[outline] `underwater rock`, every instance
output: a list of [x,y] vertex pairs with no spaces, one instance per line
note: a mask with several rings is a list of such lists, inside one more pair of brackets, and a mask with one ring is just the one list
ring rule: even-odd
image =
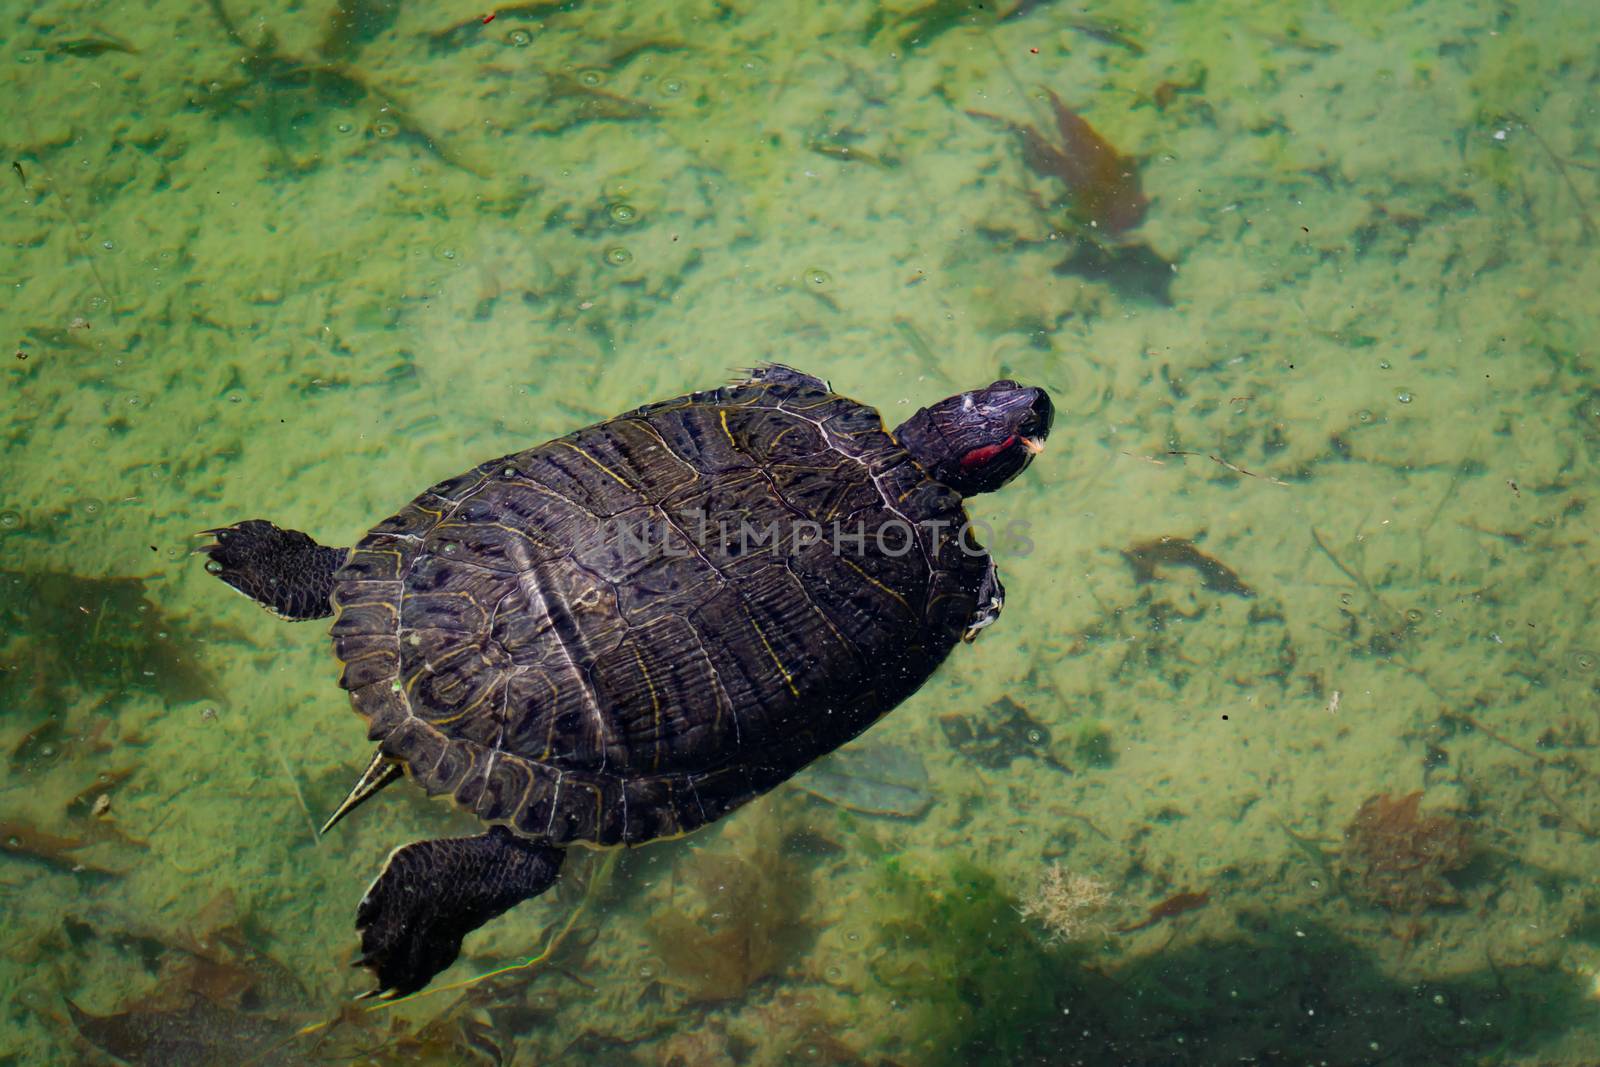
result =
[[102,1016],[86,1012],[70,1000],[65,1001],[74,1026],[82,1036],[104,1052],[130,1064],[166,1067],[174,1063],[201,1067],[248,1063],[262,1065],[304,1063],[301,1053],[277,1046],[295,1031],[293,1024],[260,1016],[229,1010],[196,993],[186,993],[182,1006],[161,1010],[140,1006]]

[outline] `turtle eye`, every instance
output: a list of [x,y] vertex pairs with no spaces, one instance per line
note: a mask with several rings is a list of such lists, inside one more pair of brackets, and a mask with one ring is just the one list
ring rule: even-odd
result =
[[1018,431],[1021,436],[1031,438],[1042,438],[1048,435],[1052,426],[1054,413],[1053,404],[1048,395],[1043,389],[1036,389],[1034,398],[1026,415]]

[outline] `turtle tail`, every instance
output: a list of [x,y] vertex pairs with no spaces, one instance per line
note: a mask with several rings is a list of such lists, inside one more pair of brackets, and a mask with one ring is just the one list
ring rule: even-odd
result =
[[296,621],[327,617],[333,614],[331,599],[336,573],[347,558],[348,550],[322,546],[302,532],[281,529],[269,522],[256,518],[198,534],[215,539],[195,549],[207,555],[206,570],[280,618]]

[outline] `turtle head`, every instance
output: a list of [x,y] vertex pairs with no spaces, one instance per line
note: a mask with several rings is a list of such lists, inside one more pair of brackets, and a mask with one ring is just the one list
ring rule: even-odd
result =
[[932,477],[966,496],[996,490],[1020,473],[1042,449],[1053,420],[1053,404],[1043,388],[1026,387],[1006,378],[978,390],[962,393],[920,410],[893,432],[898,441]]

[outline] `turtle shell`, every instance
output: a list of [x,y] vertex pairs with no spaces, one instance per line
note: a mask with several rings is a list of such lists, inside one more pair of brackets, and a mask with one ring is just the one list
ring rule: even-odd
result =
[[764,792],[865,729],[919,687],[955,645],[975,611],[988,556],[960,532],[966,519],[958,493],[929,478],[884,429],[879,413],[792,369],[771,366],[734,385],[647,406],[522,452],[495,459],[429,489],[362,539],[337,577],[333,647],[345,666],[341,680],[374,740],[430,794],[446,794],[481,819],[551,843],[631,844],[690,831]]

